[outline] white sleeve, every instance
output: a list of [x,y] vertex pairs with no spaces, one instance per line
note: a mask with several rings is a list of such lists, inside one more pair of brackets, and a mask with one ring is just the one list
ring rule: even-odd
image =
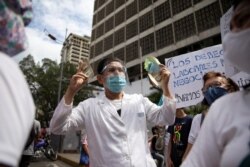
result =
[[205,118],[203,123],[196,141],[195,142],[190,152],[185,160],[182,164],[181,167],[215,167],[220,165],[218,163],[220,159],[220,152],[218,144],[218,134],[216,129],[218,125],[218,121],[216,113],[218,111],[214,110],[214,111],[210,110],[209,111]]
[[4,164],[10,166],[17,166],[25,145],[34,121],[35,108],[31,94],[28,86],[23,74],[16,63],[10,58],[0,53],[1,60],[0,61],[0,86],[1,84],[0,93],[0,148],[0,164]]
[[79,103],[78,106],[73,109],[72,110],[73,104],[73,103],[69,105],[66,105],[64,97],[63,97],[56,109],[50,122],[50,127],[51,133],[58,134],[66,134],[66,132],[74,130],[80,130],[84,123],[84,119],[83,119],[81,114],[83,111],[83,102]]
[[193,144],[194,144],[195,141],[197,137],[200,130],[200,126],[201,116],[203,114],[197,114],[193,119],[191,126],[191,127],[188,139],[188,143]]
[[164,96],[163,104],[162,106],[158,106],[150,101],[148,98],[144,98],[144,103],[146,106],[146,112],[148,121],[154,124],[161,125],[170,125],[174,124],[176,112],[176,101],[175,99],[171,99],[167,97]]

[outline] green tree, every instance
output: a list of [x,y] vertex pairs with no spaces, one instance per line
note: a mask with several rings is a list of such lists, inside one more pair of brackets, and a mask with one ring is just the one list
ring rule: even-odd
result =
[[[19,62],[20,67],[26,77],[28,83],[37,109],[42,110],[44,114],[39,120],[47,122],[51,119],[52,113],[55,109],[58,103],[58,93],[60,78],[60,66],[57,62],[47,58],[43,59],[41,63],[35,63],[33,57],[29,55]],[[61,92],[62,97],[67,88],[70,79],[72,75],[76,73],[76,66],[69,63],[64,64],[63,72]],[[91,96],[93,96],[91,87],[86,87],[86,86],[78,92],[74,99],[74,105],[78,104],[81,101],[86,99]]]

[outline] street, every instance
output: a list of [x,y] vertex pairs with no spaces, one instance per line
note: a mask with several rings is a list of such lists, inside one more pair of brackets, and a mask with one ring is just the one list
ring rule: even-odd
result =
[[51,161],[46,158],[41,158],[43,159],[33,161],[31,162],[30,167],[71,167],[71,166],[59,160],[55,161]]

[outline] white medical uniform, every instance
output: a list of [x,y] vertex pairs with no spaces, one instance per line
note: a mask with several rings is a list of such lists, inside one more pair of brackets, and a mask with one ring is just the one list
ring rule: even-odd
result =
[[70,130],[78,130],[86,127],[86,131],[88,138],[88,144],[90,152],[90,167],[156,167],[155,163],[151,156],[148,145],[147,127],[146,124],[148,121],[154,124],[160,124],[164,125],[169,124],[173,124],[175,120],[175,100],[165,98],[164,105],[161,107],[157,106],[146,98],[139,94],[127,95],[129,94],[124,94],[121,106],[121,116],[118,115],[116,108],[105,95],[95,98],[88,99],[80,103],[77,107],[72,110],[72,105],[66,105],[63,99],[58,106],[51,121],[50,126],[52,133],[60,134]]
[[25,145],[31,129],[34,119],[35,109],[32,97],[28,86],[23,75],[16,62],[4,54],[0,52],[0,164],[3,164],[11,166],[17,166]]
[[215,101],[210,108],[199,133],[198,137],[193,146],[191,150],[181,167],[234,167],[239,166],[242,160],[246,157],[250,150],[250,144],[249,146],[250,138],[250,90],[246,90],[228,94]]

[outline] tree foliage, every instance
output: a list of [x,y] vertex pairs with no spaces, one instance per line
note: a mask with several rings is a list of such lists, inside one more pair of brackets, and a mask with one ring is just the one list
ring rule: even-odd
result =
[[[43,59],[41,63],[35,63],[34,58],[30,55],[29,55],[19,62],[19,65],[25,76],[29,86],[37,109],[42,110],[44,114],[43,116],[40,116],[39,120],[48,123],[58,103],[58,96],[60,77],[60,71],[61,64],[58,64],[57,62],[47,58]],[[76,66],[71,64],[67,62],[63,64],[63,73],[61,91],[60,96],[61,94],[60,100],[67,88],[70,79],[72,75],[76,73]],[[80,90],[74,99],[74,105],[78,104],[81,101],[91,96],[93,96],[92,91],[89,87]]]

